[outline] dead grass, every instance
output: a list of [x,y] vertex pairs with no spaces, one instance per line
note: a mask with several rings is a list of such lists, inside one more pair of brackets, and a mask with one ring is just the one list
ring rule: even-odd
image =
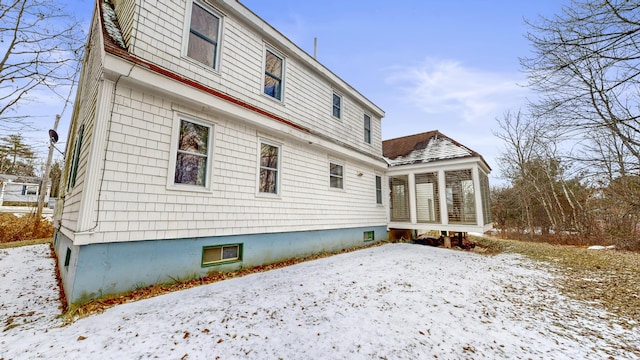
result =
[[0,243],[0,249],[3,249],[12,248],[31,245],[35,245],[51,243],[53,239],[51,237],[47,238],[46,238],[27,240],[15,241],[3,243]]
[[556,245],[509,240],[482,238],[476,238],[475,241],[481,246],[489,249],[488,253],[494,253],[505,252],[522,254],[534,260],[546,262],[552,266],[560,275],[557,279],[558,286],[564,294],[571,298],[594,304],[619,317],[619,323],[624,326],[637,326],[640,322],[640,253],[627,251],[607,250],[589,250],[584,247]]
[[27,214],[23,216],[17,216],[11,213],[0,213],[0,244],[5,243],[27,240],[35,239],[52,238],[54,229],[51,222],[42,218],[36,219],[35,214]]

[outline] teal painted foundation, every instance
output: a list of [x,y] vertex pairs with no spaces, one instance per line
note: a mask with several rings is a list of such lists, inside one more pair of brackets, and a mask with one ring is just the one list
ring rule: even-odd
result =
[[[273,263],[292,258],[300,258],[327,251],[336,251],[352,247],[364,246],[379,241],[387,239],[387,229],[385,224],[380,226],[297,232],[241,235],[195,238],[165,239],[145,241],[106,243],[74,246],[70,240],[61,233],[55,233],[54,246],[68,304],[80,304],[99,297],[126,292],[140,287],[200,277],[211,271],[232,271],[244,268]],[[206,266],[202,266],[202,252],[204,247],[226,244],[242,244],[242,256],[239,261]],[[374,241],[365,241],[364,232],[374,231]]]

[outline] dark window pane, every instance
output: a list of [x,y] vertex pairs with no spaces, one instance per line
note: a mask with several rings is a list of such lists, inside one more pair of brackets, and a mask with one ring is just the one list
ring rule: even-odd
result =
[[216,46],[191,33],[189,36],[189,41],[187,55],[191,58],[211,67],[214,67],[215,56]]
[[261,169],[260,172],[260,187],[259,191],[265,193],[277,193],[277,172],[273,170]]
[[205,186],[206,166],[207,158],[200,156],[191,154],[181,153],[177,153],[175,177],[175,183]]
[[186,152],[205,155],[207,154],[208,138],[208,127],[182,120],[181,125],[179,143],[179,150]]
[[331,175],[340,176],[344,175],[343,174],[343,167],[340,165],[331,163],[330,166],[330,171]]
[[336,188],[343,188],[343,166],[338,164],[330,163],[330,186]]
[[330,186],[334,188],[343,188],[343,179],[340,177],[331,177],[330,180]]
[[333,94],[333,116],[337,118],[340,118],[341,114],[341,97],[336,94]]
[[216,67],[216,52],[218,41],[219,18],[205,10],[197,4],[193,4],[190,33],[189,36],[187,54],[190,57],[211,67]]
[[260,173],[259,191],[266,193],[277,193],[278,161],[279,151],[278,147],[263,143],[261,144]]
[[364,131],[365,139],[364,139],[366,143],[371,143],[371,120],[370,116],[366,115],[364,115]]
[[282,59],[277,56],[270,51],[266,51],[265,62],[264,93],[280,100],[281,98],[282,81],[283,67],[283,63]]
[[223,253],[222,258],[225,259],[234,259],[239,257],[239,247],[237,246],[229,246],[227,247],[223,247]]
[[219,19],[215,16],[198,5],[193,3],[192,15],[191,20],[191,29],[197,32],[203,36],[214,42],[217,42],[218,34],[219,23]]
[[266,54],[266,60],[265,67],[266,71],[276,78],[281,79],[282,77],[282,59],[267,51]]
[[381,178],[380,176],[376,176],[376,203],[378,204],[382,204],[382,183]]
[[264,85],[264,93],[280,100],[281,98],[281,82],[268,74],[265,74]]
[[333,105],[337,107],[340,107],[341,99],[337,94],[333,94]]
[[277,168],[278,160],[278,147],[265,144],[261,144],[261,167],[267,167],[273,169]]

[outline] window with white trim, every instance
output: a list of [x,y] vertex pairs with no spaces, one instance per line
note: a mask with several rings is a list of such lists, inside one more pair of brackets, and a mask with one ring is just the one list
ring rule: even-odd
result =
[[371,118],[368,114],[364,114],[364,141],[369,144],[371,144]]
[[382,180],[381,176],[376,175],[375,178],[376,184],[376,204],[382,204]]
[[208,187],[207,181],[209,172],[210,154],[210,141],[212,130],[211,126],[206,124],[184,119],[180,119],[179,131],[175,158],[174,179],[174,184],[189,185],[193,185],[201,187]]
[[280,147],[271,143],[265,142],[260,142],[260,162],[259,185],[259,193],[263,193],[278,194],[279,192]]
[[344,188],[343,179],[343,169],[344,171],[343,165],[331,162],[330,165],[330,187],[335,188],[343,189]]
[[72,189],[76,183],[79,164],[81,149],[83,140],[84,132],[84,123],[80,128],[74,144],[74,148],[71,165],[69,179],[67,186],[68,190]]
[[196,1],[193,1],[192,7],[189,31],[187,51],[187,56],[214,69],[218,68],[219,43],[221,24],[221,17],[212,10]]
[[334,92],[333,95],[332,105],[333,111],[333,115],[334,117],[339,119],[341,118],[342,106],[342,97],[338,94]]
[[22,195],[38,195],[39,186],[37,185],[23,185],[22,191]]
[[278,100],[282,100],[283,81],[284,69],[284,61],[282,57],[278,55],[273,51],[266,49],[265,54],[265,60],[264,81],[263,90],[264,94],[268,95]]

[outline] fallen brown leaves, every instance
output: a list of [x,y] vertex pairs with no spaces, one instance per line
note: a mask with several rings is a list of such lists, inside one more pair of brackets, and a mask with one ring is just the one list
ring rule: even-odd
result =
[[114,296],[110,296],[94,300],[79,306],[72,306],[66,310],[65,317],[68,323],[72,322],[79,318],[102,312],[111,307],[122,304],[149,298],[175,291],[183,290],[203,285],[256,273],[264,272],[290,266],[299,263],[309,261],[334,255],[382,245],[385,242],[380,242],[361,247],[349,248],[333,252],[326,252],[309,256],[304,258],[298,258],[290,259],[276,263],[252,267],[230,272],[211,272],[205,276],[198,278],[182,281],[175,281],[169,284],[163,284],[150,286],[137,289],[130,292]]

